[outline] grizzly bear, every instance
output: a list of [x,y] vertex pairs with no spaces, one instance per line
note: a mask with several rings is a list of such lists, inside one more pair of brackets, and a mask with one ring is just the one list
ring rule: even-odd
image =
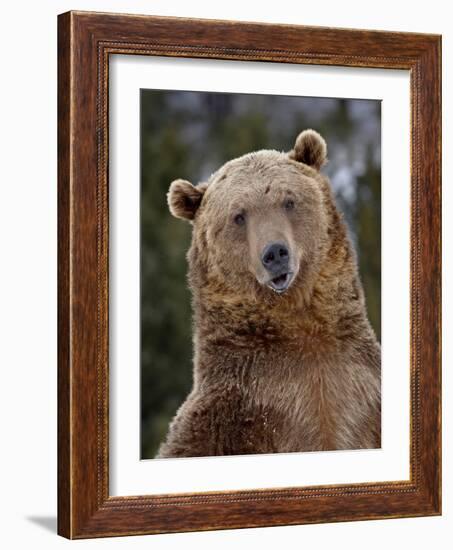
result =
[[171,423],[166,439],[161,445],[157,458],[380,448],[380,347],[369,322],[355,254],[344,222],[335,202],[328,178],[319,171],[326,160],[327,150],[325,140],[315,130],[305,130],[298,136],[293,149],[287,153],[268,150],[253,152],[227,162],[204,183],[195,186],[181,178],[172,183],[168,195],[171,214],[193,223],[192,243],[187,256],[189,267],[188,278],[193,300],[194,333],[193,388]]

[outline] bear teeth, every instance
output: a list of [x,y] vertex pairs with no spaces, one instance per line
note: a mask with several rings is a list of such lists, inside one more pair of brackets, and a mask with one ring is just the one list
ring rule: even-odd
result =
[[286,291],[289,286],[289,282],[291,277],[291,273],[284,273],[270,280],[269,284],[268,285],[274,292],[279,293]]

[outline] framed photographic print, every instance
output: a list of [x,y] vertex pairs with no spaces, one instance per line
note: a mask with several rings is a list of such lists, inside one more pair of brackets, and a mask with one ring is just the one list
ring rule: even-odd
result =
[[440,37],[432,35],[79,12],[59,15],[59,169],[58,532],[67,538],[77,538],[432,515],[441,514],[440,268],[441,134]]

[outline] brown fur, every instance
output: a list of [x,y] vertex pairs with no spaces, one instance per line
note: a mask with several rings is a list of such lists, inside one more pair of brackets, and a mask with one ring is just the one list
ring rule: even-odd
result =
[[[228,162],[215,173],[205,185],[195,187],[181,180],[173,183],[169,193],[169,204],[173,214],[193,221],[193,240],[188,256],[190,285],[193,295],[194,323],[194,381],[192,390],[172,422],[166,440],[161,446],[157,457],[172,457],[370,448],[380,447],[380,348],[367,318],[363,291],[357,269],[357,262],[344,224],[336,207],[328,180],[318,170],[326,159],[326,143],[316,132],[310,130],[300,133],[292,152],[259,151]],[[259,259],[264,245],[273,240],[284,241],[289,247],[294,278],[285,294],[275,294],[266,284],[267,275]],[[289,198],[294,204],[290,211],[284,208]],[[238,214],[244,217],[244,223],[234,223]]]

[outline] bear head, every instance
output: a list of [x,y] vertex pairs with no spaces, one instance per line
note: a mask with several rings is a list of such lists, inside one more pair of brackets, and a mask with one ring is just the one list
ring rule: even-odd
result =
[[227,299],[234,296],[244,300],[250,297],[273,300],[290,296],[296,287],[311,291],[332,243],[332,227],[338,227],[338,215],[327,178],[321,174],[320,168],[326,162],[327,150],[325,140],[315,130],[304,130],[297,138],[293,149],[288,152],[266,150],[250,153],[228,162],[213,174],[207,182],[196,185],[181,179],[172,182],[168,195],[169,209],[174,216],[190,221],[193,225],[192,245],[188,255],[190,270],[189,276],[192,287],[209,289]]

